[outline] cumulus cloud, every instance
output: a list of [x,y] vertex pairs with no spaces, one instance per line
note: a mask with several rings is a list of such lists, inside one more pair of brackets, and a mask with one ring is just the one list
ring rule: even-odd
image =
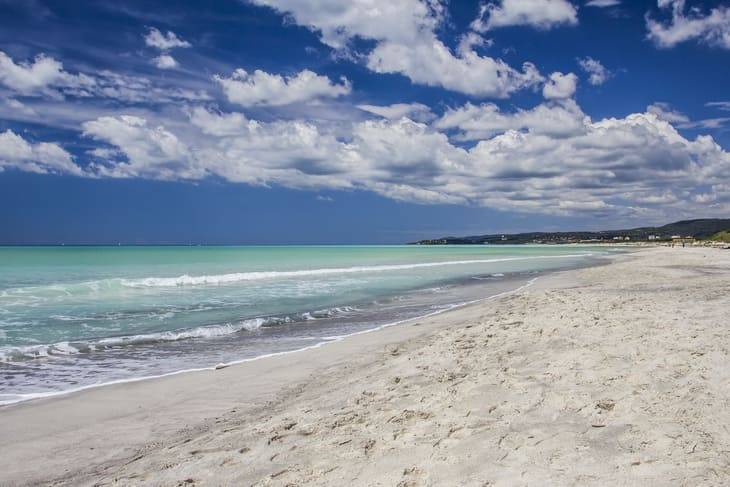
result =
[[22,94],[31,94],[45,89],[50,86],[74,84],[82,81],[64,71],[62,63],[52,58],[42,54],[35,57],[32,61],[16,63],[12,58],[0,50],[0,83]]
[[256,4],[270,7],[286,15],[289,19],[318,33],[323,43],[335,49],[344,50],[349,48],[353,39],[358,38],[376,42],[374,48],[363,56],[367,67],[376,73],[396,73],[407,77],[414,83],[436,86],[476,96],[491,97],[506,97],[515,91],[539,84],[543,79],[532,63],[525,63],[520,70],[513,68],[503,61],[479,54],[474,50],[475,38],[461,45],[455,53],[437,37],[436,30],[444,21],[444,5],[436,1],[408,0],[395,2],[388,0],[357,0],[350,2],[335,2],[320,0],[251,0]]
[[543,96],[548,99],[563,99],[572,97],[576,90],[578,78],[574,73],[569,73],[565,74],[558,72],[554,72],[549,77],[543,87]]
[[277,74],[272,74],[259,70],[249,73],[243,69],[237,69],[230,78],[219,76],[214,78],[220,85],[229,101],[244,106],[266,105],[277,106],[307,102],[322,98],[336,98],[350,93],[351,87],[348,79],[342,78],[340,84],[334,83],[328,78],[305,69],[294,76],[285,77]]
[[175,69],[178,65],[177,61],[171,56],[167,54],[162,54],[152,59],[153,64],[160,69]]
[[148,33],[144,36],[145,44],[148,46],[161,51],[161,54],[153,58],[151,62],[158,68],[164,70],[173,69],[178,67],[178,63],[169,53],[170,50],[176,48],[189,48],[193,46],[190,43],[179,38],[174,32],[169,31],[165,34],[153,27],[148,29]]
[[480,15],[472,24],[472,28],[478,32],[485,32],[492,29],[501,27],[525,25],[544,30],[563,25],[578,25],[577,8],[569,0],[500,0],[500,1],[483,5],[480,10]]
[[[188,147],[173,134],[161,126],[149,127],[146,120],[135,116],[124,115],[116,117],[107,116],[86,122],[82,125],[84,135],[98,141],[105,142],[115,147],[117,152],[126,159],[106,160],[92,164],[91,169],[101,176],[114,177],[143,177],[167,180],[182,179],[199,179],[206,176],[206,171],[198,166]],[[108,157],[115,151],[107,151],[104,155]]]
[[594,59],[589,56],[589,57],[577,59],[580,66],[589,76],[589,83],[595,86],[604,84],[613,74],[608,69],[604,67],[600,61]]
[[530,63],[524,63],[520,72],[501,60],[479,55],[474,51],[463,52],[457,57],[440,40],[432,39],[425,44],[409,45],[386,42],[380,43],[369,55],[367,65],[372,71],[379,73],[399,73],[405,75],[414,82],[431,86],[438,86],[470,95],[503,98],[518,90],[539,84],[543,79],[536,67]]
[[323,43],[336,49],[346,48],[351,40],[356,37],[380,41],[387,40],[401,44],[411,44],[421,39],[424,33],[428,34],[434,30],[442,20],[443,8],[438,2],[424,2],[420,0],[403,0],[399,1],[377,0],[356,0],[345,2],[322,0],[251,0],[255,4],[269,7],[288,15],[296,23],[319,33]]
[[730,170],[730,155],[724,151],[709,137],[699,137],[693,141],[685,139],[668,123],[660,120],[653,114],[634,114],[622,119],[607,119],[596,122],[586,121],[585,130],[573,136],[560,138],[522,132],[510,131],[479,143],[471,152],[477,160],[484,161],[491,178],[503,179],[503,195],[495,194],[494,198],[531,211],[539,211],[540,205],[549,205],[551,211],[572,213],[578,211],[607,212],[613,215],[669,210],[652,206],[649,198],[670,193],[684,202],[710,180],[720,180]]
[[44,174],[49,173],[83,175],[82,169],[76,165],[71,155],[57,144],[44,142],[34,144],[27,141],[22,137],[10,130],[0,133],[0,171],[12,168],[24,171]]
[[685,0],[658,0],[658,7],[663,10],[671,9],[671,20],[664,22],[654,19],[647,15],[646,22],[648,32],[647,36],[660,48],[670,48],[680,43],[692,40],[697,40],[706,44],[730,50],[730,7],[723,5],[710,9],[709,13],[704,14],[697,7],[685,12]]
[[[84,125],[86,135],[109,145],[105,159],[91,167],[99,176],[198,179],[213,176],[240,183],[321,190],[359,189],[410,202],[472,204],[537,213],[667,217],[693,211],[698,200],[710,201],[714,212],[727,211],[727,195],[722,186],[730,177],[730,156],[710,136],[700,136],[692,140],[683,137],[670,123],[649,112],[593,121],[571,99],[558,101],[549,101],[528,110],[502,112],[494,104],[468,105],[450,110],[430,125],[404,117],[374,119],[352,124],[346,137],[338,137],[314,123],[298,120],[267,122],[253,120],[238,112],[222,113],[198,106],[189,110],[190,124],[184,138],[165,127],[155,126],[138,117],[102,117]],[[451,139],[457,139],[477,142],[467,149]]]
[[458,109],[449,109],[433,124],[435,128],[442,130],[458,130],[456,138],[460,140],[474,140],[487,139],[509,130],[524,131],[536,135],[545,135],[553,137],[562,137],[578,135],[585,132],[587,117],[573,100],[567,100],[545,103],[528,110],[520,110],[510,113],[502,112],[497,105],[491,103],[476,105],[468,103]]
[[234,112],[227,114],[222,114],[211,111],[203,107],[197,106],[188,111],[188,115],[192,125],[198,128],[206,135],[212,135],[220,137],[230,136],[234,136],[254,131],[259,122],[249,120],[243,113]]
[[168,31],[164,34],[152,26],[144,37],[145,43],[147,46],[155,48],[162,51],[167,51],[176,48],[187,48],[192,47],[190,43],[181,39],[172,31]]

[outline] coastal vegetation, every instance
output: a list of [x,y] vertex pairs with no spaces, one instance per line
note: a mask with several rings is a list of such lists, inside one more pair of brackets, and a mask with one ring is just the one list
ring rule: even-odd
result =
[[721,242],[730,243],[730,230],[725,230],[714,234],[711,238],[710,236],[709,240],[717,242]]

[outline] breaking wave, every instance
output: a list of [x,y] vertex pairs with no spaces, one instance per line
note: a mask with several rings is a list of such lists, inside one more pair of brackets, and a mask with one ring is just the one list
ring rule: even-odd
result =
[[587,257],[592,253],[579,253],[581,254],[549,255],[462,260],[400,264],[310,269],[283,271],[259,271],[193,276],[185,274],[175,277],[150,277],[134,279],[128,278],[111,278],[93,281],[14,288],[0,290],[0,305],[12,307],[32,307],[51,302],[58,302],[76,296],[93,296],[101,298],[108,294],[118,295],[119,293],[140,291],[145,289],[190,287],[199,286],[219,286],[243,282],[252,282],[264,280],[343,275],[365,273],[396,271],[447,266],[482,264],[517,261],[576,258]]
[[360,311],[357,307],[341,306],[321,310],[306,312],[290,316],[282,316],[260,317],[243,320],[237,322],[202,326],[186,329],[87,340],[71,341],[65,341],[52,344],[0,347],[0,363],[15,362],[47,357],[59,357],[138,345],[147,345],[184,340],[214,338],[221,337],[247,331],[252,332],[264,327],[292,323],[347,316]]
[[507,257],[503,258],[463,260],[385,265],[361,266],[342,268],[327,268],[287,271],[267,271],[247,272],[213,275],[191,276],[186,274],[176,277],[151,277],[140,279],[121,279],[121,284],[126,287],[138,288],[155,287],[172,287],[210,285],[221,285],[244,281],[252,281],[268,279],[303,277],[372,272],[381,272],[445,266],[477,264],[526,260],[547,259],[558,259],[584,257],[592,255],[588,253],[575,254],[552,256]]

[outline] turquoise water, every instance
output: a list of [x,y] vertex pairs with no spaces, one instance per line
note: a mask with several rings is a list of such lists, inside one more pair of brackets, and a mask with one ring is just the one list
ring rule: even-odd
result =
[[5,402],[107,382],[156,375],[304,347],[388,322],[416,316],[505,289],[533,273],[585,264],[590,258],[605,253],[606,249],[563,246],[460,246],[438,247],[398,246],[352,246],[279,247],[0,247],[0,401]]

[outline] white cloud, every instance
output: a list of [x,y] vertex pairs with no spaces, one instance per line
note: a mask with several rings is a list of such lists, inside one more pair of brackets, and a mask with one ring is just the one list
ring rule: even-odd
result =
[[178,67],[178,62],[171,56],[166,54],[162,54],[152,59],[153,64],[160,69],[173,69]]
[[348,147],[331,135],[322,133],[316,125],[302,121],[280,121],[269,123],[254,121],[245,121],[241,114],[220,114],[210,113],[204,117],[199,113],[193,123],[199,124],[204,131],[211,132],[213,127],[225,134],[217,139],[214,144],[202,143],[196,154],[209,171],[229,181],[258,185],[277,184],[288,187],[317,189],[321,188],[344,189],[353,187],[352,177],[357,168],[349,155]]
[[491,47],[495,44],[493,39],[488,39],[473,31],[470,31],[461,36],[456,52],[462,55],[466,55],[475,49],[475,47]]
[[619,0],[590,0],[586,2],[586,6],[597,7],[602,8],[611,7],[615,6],[620,5],[621,1]]
[[573,73],[564,74],[559,72],[554,72],[549,77],[543,87],[543,96],[548,99],[563,99],[572,97],[576,90],[578,80],[576,75]]
[[504,113],[494,104],[484,104],[476,106],[469,103],[457,109],[450,109],[440,118],[434,122],[434,127],[443,130],[458,130],[457,140],[474,140],[487,139],[509,130],[524,131],[537,135],[546,135],[556,137],[563,137],[577,135],[585,132],[587,117],[573,100],[568,100],[544,103],[529,110],[518,110],[512,113]]
[[[87,135],[110,144],[111,153],[102,154],[107,160],[92,167],[100,176],[196,179],[215,176],[234,182],[319,190],[358,189],[371,191],[394,199],[424,203],[475,204],[510,210],[559,214],[586,213],[611,216],[676,217],[697,211],[698,200],[713,201],[702,205],[703,212],[719,213],[729,210],[730,195],[721,187],[730,177],[730,156],[708,135],[686,140],[671,124],[650,113],[633,114],[625,118],[593,121],[570,99],[509,113],[489,104],[450,110],[431,126],[402,117],[396,120],[382,118],[351,124],[348,137],[338,138],[313,123],[299,120],[268,122],[253,121],[240,113],[218,113],[200,107],[189,109],[190,124],[183,137],[164,127],[156,127],[137,117],[104,117],[83,125]],[[447,134],[438,130],[458,130],[458,136],[478,142],[469,150],[452,142]]]
[[294,76],[286,77],[276,74],[271,74],[257,69],[252,74],[242,69],[237,69],[230,78],[216,76],[215,80],[220,84],[229,101],[244,106],[266,105],[277,106],[307,102],[321,98],[334,98],[349,94],[351,90],[349,81],[343,77],[340,84],[333,83],[327,76],[321,76],[309,70],[303,70]]
[[614,216],[639,212],[677,216],[676,211],[688,214],[694,210],[687,205],[651,206],[650,198],[671,193],[684,203],[708,182],[721,180],[730,170],[730,154],[724,151],[709,137],[699,137],[693,141],[685,139],[670,125],[651,114],[635,114],[622,119],[607,119],[592,123],[587,121],[584,133],[561,138],[511,131],[479,143],[471,152],[476,159],[484,162],[485,175],[503,179],[502,193],[488,196],[487,201],[494,199],[526,210],[562,213],[573,213],[581,211],[605,212]]
[[475,96],[490,97],[506,97],[515,91],[534,86],[543,80],[532,63],[525,63],[520,71],[500,60],[478,54],[473,48],[478,43],[473,36],[468,42],[461,43],[459,50],[455,53],[437,37],[436,30],[444,21],[444,5],[437,1],[406,0],[394,2],[390,0],[354,0],[350,2],[334,2],[330,0],[251,0],[256,4],[273,8],[287,15],[288,19],[319,33],[322,42],[335,49],[346,50],[350,47],[352,39],[358,38],[375,41],[375,47],[363,56],[369,69],[378,73],[395,73],[404,75],[415,83],[441,87]]
[[167,51],[176,48],[187,48],[192,47],[190,43],[177,37],[177,35],[171,31],[164,34],[155,28],[150,28],[144,38],[146,45],[163,51]]
[[6,53],[0,51],[0,82],[6,86],[20,93],[27,94],[37,91],[66,80],[68,78],[68,74],[64,72],[62,64],[53,58],[40,54],[31,62],[20,62],[16,64]]
[[222,114],[213,112],[201,107],[194,107],[188,113],[191,123],[205,134],[217,136],[221,137],[238,135],[250,132],[255,130],[258,123],[247,119],[242,113],[236,113]]
[[380,41],[386,40],[401,44],[411,44],[421,39],[424,33],[431,33],[442,20],[443,8],[438,2],[415,0],[354,0],[346,2],[327,0],[251,0],[254,4],[270,7],[282,13],[288,14],[292,20],[299,24],[319,33],[323,43],[336,49],[346,48],[352,38],[358,37]]
[[209,94],[202,90],[197,91],[182,87],[171,85],[161,85],[156,82],[145,77],[129,75],[124,75],[105,70],[96,73],[92,76],[86,76],[91,82],[66,87],[61,90],[64,95],[80,98],[107,98],[132,103],[160,104],[183,101],[205,101],[211,99]]
[[116,117],[106,116],[87,122],[82,125],[84,135],[115,146],[119,153],[125,154],[126,160],[101,161],[89,167],[101,176],[114,177],[144,177],[168,180],[181,179],[199,179],[206,176],[206,171],[198,166],[188,147],[173,134],[161,126],[149,127],[145,118],[123,115]]
[[16,62],[0,50],[0,82],[21,96],[43,96],[58,100],[70,97],[81,99],[103,98],[133,103],[148,103],[153,104],[166,103],[183,100],[188,101],[202,101],[210,98],[206,92],[192,90],[175,86],[160,86],[146,77],[119,74],[106,70],[93,73],[81,73],[73,74],[64,70],[61,62],[42,54],[36,57],[33,62]]
[[11,168],[29,172],[42,173],[51,173],[83,175],[82,169],[74,163],[72,156],[57,144],[42,142],[34,144],[28,142],[23,138],[10,130],[0,133],[0,171]]
[[718,117],[716,118],[710,118],[692,121],[676,125],[680,128],[687,129],[698,129],[713,130],[722,128],[726,126],[730,121],[730,117]]
[[434,38],[414,45],[409,45],[387,42],[381,43],[368,55],[367,67],[376,73],[399,73],[405,75],[414,82],[431,86],[438,86],[451,90],[477,96],[503,98],[518,90],[534,86],[542,81],[542,77],[532,63],[525,63],[519,72],[501,60],[479,55],[474,51],[464,52],[457,57],[440,41]]
[[685,115],[685,114],[674,109],[667,103],[663,102],[657,102],[650,105],[646,108],[647,113],[651,113],[661,120],[671,123],[676,124],[686,123],[690,121],[689,117]]
[[730,101],[718,101],[714,102],[709,102],[705,104],[706,106],[716,108],[723,111],[730,111]]
[[13,111],[18,112],[24,115],[29,116],[36,116],[37,112],[34,109],[15,99],[9,98],[4,100],[4,104]]
[[685,0],[658,0],[658,6],[662,9],[671,9],[672,19],[667,22],[657,21],[647,15],[646,21],[648,32],[647,36],[659,47],[670,48],[680,43],[695,39],[713,46],[730,49],[730,7],[722,5],[711,9],[708,14],[704,14],[697,8],[692,8],[685,14]]
[[604,84],[613,74],[608,69],[603,66],[601,62],[590,57],[578,59],[579,66],[589,75],[589,83],[595,86]]
[[688,116],[681,112],[672,108],[668,103],[662,102],[657,102],[647,107],[647,112],[655,115],[660,119],[669,122],[682,129],[718,129],[723,127],[730,121],[730,117],[724,117],[710,118],[698,120],[691,120]]
[[357,105],[357,108],[387,119],[399,119],[403,117],[408,117],[417,121],[429,121],[435,117],[428,106],[418,103],[399,103],[386,106],[367,105],[367,104]]
[[483,32],[500,27],[526,25],[541,29],[548,29],[561,25],[578,25],[577,8],[569,0],[502,0],[497,3],[484,4],[481,8],[479,17],[472,24],[472,28],[478,32]]
[[301,188],[351,188],[352,183],[346,174],[337,175],[337,167],[341,167],[347,159],[345,145],[337,141],[334,137],[321,133],[315,125],[306,122],[296,121],[264,123],[248,119],[241,113],[220,114],[198,107],[189,111],[191,127],[200,130],[197,136],[191,131],[185,138],[186,142],[164,126],[152,126],[144,119],[132,116],[102,117],[84,124],[85,135],[112,145],[117,157],[101,160],[92,167],[100,176],[129,178],[138,177],[169,180],[180,179],[197,180],[213,175],[235,182],[256,185],[278,184],[283,186]]

